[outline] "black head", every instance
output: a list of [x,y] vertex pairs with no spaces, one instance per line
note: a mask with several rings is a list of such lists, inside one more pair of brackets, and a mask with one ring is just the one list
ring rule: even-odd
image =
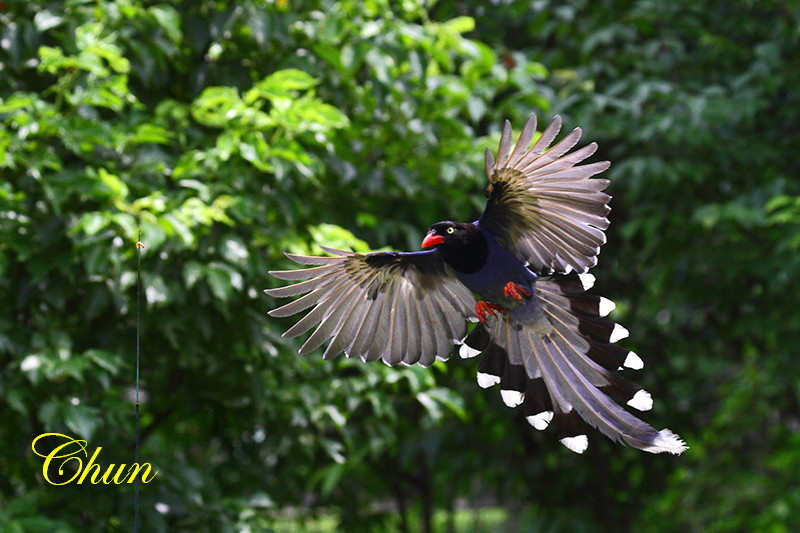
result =
[[448,221],[444,221],[435,223],[430,227],[426,236],[421,243],[422,248],[439,245],[443,245],[446,247],[458,247],[467,245],[475,233],[477,233],[477,229],[473,224]]
[[421,244],[422,248],[434,246],[438,248],[447,263],[459,272],[468,272],[475,271],[484,265],[488,251],[486,239],[477,227],[471,223],[460,223],[449,221],[442,221],[432,225]]

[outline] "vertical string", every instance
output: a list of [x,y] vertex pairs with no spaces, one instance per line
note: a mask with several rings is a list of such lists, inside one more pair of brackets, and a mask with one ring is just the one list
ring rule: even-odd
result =
[[[141,240],[141,229],[138,230],[138,240],[136,244],[137,256],[137,290],[136,313],[136,353],[135,378],[135,464],[139,464],[140,426],[140,404],[139,400],[140,358],[141,318],[141,295],[142,291],[141,282],[141,250],[145,247]],[[139,491],[140,485],[139,476],[135,477],[134,494],[134,532],[139,533]]]

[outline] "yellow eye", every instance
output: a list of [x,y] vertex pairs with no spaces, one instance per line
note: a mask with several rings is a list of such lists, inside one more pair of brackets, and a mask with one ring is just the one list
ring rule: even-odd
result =
[[453,227],[448,227],[446,230],[447,233],[449,234],[453,234],[455,232],[455,228]]

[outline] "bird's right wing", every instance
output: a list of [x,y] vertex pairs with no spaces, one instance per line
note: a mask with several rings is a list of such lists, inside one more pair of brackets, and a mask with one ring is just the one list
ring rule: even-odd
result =
[[529,147],[536,131],[536,116],[531,114],[512,152],[511,147],[512,137],[511,124],[506,121],[495,160],[487,148],[485,164],[488,180],[487,191],[488,201],[479,225],[519,258],[528,262],[536,273],[567,273],[573,270],[583,273],[596,264],[600,247],[605,243],[604,230],[608,227],[609,195],[602,192],[609,184],[608,180],[591,178],[611,166],[608,161],[577,165],[596,151],[597,145],[593,143],[569,153],[581,138],[581,130],[576,128],[553,146],[549,146],[559,132],[562,120],[557,115],[533,145]]
[[304,265],[317,265],[313,268],[270,272],[273,276],[286,280],[305,280],[300,283],[264,291],[269,295],[277,297],[305,295],[268,313],[275,317],[286,317],[313,307],[302,319],[284,333],[283,337],[296,337],[317,325],[316,330],[301,347],[300,353],[307,353],[331,339],[324,353],[326,359],[343,352],[349,357],[359,357],[366,361],[381,359],[389,365],[418,363],[426,367],[438,359],[446,359],[454,349],[454,344],[465,337],[467,319],[474,317],[475,300],[471,292],[457,280],[436,250],[403,253],[381,252],[363,254],[324,248],[335,257],[315,257],[286,254],[291,260]]

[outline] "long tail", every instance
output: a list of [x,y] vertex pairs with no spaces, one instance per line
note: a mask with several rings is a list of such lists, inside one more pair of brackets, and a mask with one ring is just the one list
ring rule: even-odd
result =
[[529,423],[541,431],[552,423],[558,429],[561,442],[572,451],[583,454],[588,445],[588,438],[580,418],[612,439],[651,453],[681,453],[688,448],[679,437],[667,429],[658,431],[623,408],[616,402],[621,402],[641,411],[649,410],[653,406],[650,394],[618,373],[620,367],[643,368],[642,360],[634,353],[613,344],[628,334],[624,327],[604,318],[615,305],[605,298],[584,294],[595,279],[589,274],[572,274],[555,278],[540,278],[536,283],[536,291],[552,329],[545,334],[534,331],[517,322],[510,313],[502,313],[487,326],[479,323],[465,340],[460,352],[464,358],[483,353],[478,375],[479,386],[488,387],[499,383],[504,402],[511,407],[520,406]]

